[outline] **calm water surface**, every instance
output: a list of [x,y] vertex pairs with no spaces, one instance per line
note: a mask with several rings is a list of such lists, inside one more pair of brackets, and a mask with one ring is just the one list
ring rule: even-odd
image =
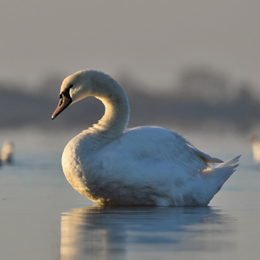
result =
[[243,155],[238,169],[211,202],[209,207],[191,208],[135,207],[124,207],[104,208],[97,205],[73,190],[65,179],[60,164],[61,152],[68,140],[75,134],[69,132],[63,136],[56,134],[50,140],[50,133],[35,131],[29,131],[25,129],[23,133],[9,132],[4,132],[0,135],[2,142],[6,137],[14,140],[16,147],[15,165],[11,166],[4,166],[0,170],[0,259],[12,260],[17,259],[128,259],[223,259],[250,260],[259,259],[260,248],[259,244],[260,236],[260,174],[257,166],[253,162],[251,150],[245,139],[238,135],[227,134],[223,136],[215,136],[211,134],[189,134],[185,136],[200,149],[222,159],[227,159],[241,153]]

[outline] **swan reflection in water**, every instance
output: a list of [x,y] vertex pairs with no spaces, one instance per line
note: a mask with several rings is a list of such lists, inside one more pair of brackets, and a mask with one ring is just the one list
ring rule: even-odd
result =
[[221,210],[208,207],[177,208],[151,207],[111,207],[91,206],[93,207],[75,208],[70,211],[63,214],[61,218],[61,259],[125,259],[128,254],[134,254],[135,258],[141,252],[146,252],[152,256],[156,253],[161,252],[160,254],[190,252],[192,257],[192,252],[217,252],[230,249],[234,247],[234,219]]

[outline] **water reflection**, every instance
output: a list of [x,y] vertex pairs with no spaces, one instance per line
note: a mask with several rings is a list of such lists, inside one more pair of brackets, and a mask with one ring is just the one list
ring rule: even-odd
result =
[[61,259],[92,259],[125,259],[127,254],[135,252],[135,257],[141,252],[160,252],[164,254],[171,252],[199,252],[217,252],[234,248],[235,225],[234,219],[221,210],[208,207],[194,208],[173,208],[151,207],[132,207],[134,208],[114,207],[107,208],[96,206],[91,207],[77,208],[63,214],[61,220]]

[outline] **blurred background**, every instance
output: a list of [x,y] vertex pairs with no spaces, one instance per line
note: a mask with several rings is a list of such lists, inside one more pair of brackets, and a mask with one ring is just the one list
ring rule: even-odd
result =
[[138,0],[124,1],[120,0],[100,1],[82,0],[66,1],[1,0],[0,17],[0,67],[0,129],[38,128],[51,129],[63,127],[88,126],[94,123],[102,116],[103,108],[99,101],[92,99],[76,104],[64,112],[52,123],[50,118],[57,104],[60,85],[64,77],[83,69],[97,69],[109,74],[120,83],[128,95],[131,109],[130,126],[151,124],[162,125],[176,129],[222,131],[230,130],[249,135],[258,129],[260,114],[260,32],[260,2],[256,0],[181,1],[165,0]]

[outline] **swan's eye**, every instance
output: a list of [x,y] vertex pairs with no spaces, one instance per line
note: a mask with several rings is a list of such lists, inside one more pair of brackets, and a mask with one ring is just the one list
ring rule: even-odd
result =
[[74,87],[72,86],[74,85],[71,85],[63,91],[62,94],[63,95],[67,98],[71,98],[70,95],[70,88]]

